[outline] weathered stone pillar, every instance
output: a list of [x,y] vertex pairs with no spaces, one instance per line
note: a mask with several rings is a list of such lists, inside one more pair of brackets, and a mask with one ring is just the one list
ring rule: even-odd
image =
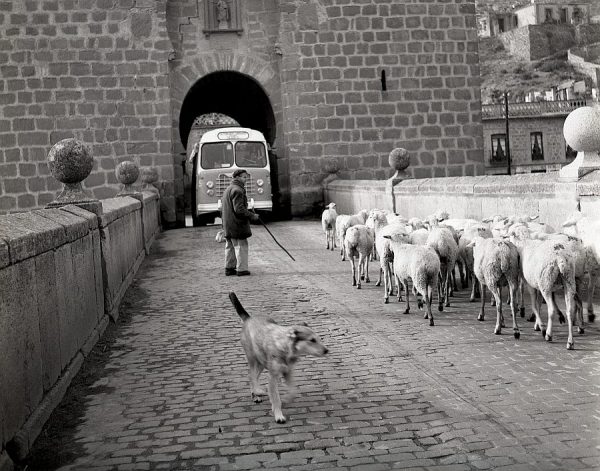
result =
[[117,165],[115,172],[117,179],[123,186],[120,191],[116,196],[119,197],[129,196],[142,201],[143,197],[142,193],[137,190],[133,185],[138,180],[140,173],[138,165],[132,161],[123,161]]
[[577,181],[585,175],[595,170],[600,170],[600,109],[586,106],[578,108],[570,113],[566,119],[563,128],[563,133],[566,141],[569,146],[578,152],[576,159],[571,163],[562,168],[559,173],[560,180],[570,182]]
[[410,164],[410,157],[408,151],[403,148],[394,148],[389,155],[389,164],[391,168],[395,170],[395,174],[386,181],[386,193],[392,198],[392,206],[394,213],[396,212],[395,197],[394,199],[393,189],[395,185],[406,179],[413,178],[406,170]]
[[54,208],[72,204],[94,213],[99,216],[102,214],[102,206],[99,200],[92,197],[85,192],[82,187],[82,183],[89,175],[93,167],[93,159],[90,148],[82,142],[72,138],[61,140],[52,147],[48,155],[49,169],[54,178],[65,185],[63,190],[56,199],[47,205],[46,208]]

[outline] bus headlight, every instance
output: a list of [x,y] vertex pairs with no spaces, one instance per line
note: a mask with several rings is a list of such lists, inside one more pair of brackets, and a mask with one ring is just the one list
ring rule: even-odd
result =
[[214,197],[214,190],[210,189],[208,190],[207,191],[207,195],[212,197],[213,195]]
[[262,187],[264,183],[265,182],[261,179],[258,179],[256,182],[257,186]]
[[264,190],[263,188],[258,188],[257,190],[258,194],[263,194]]
[[207,188],[211,189],[215,186],[214,185],[213,181],[207,181],[206,184]]

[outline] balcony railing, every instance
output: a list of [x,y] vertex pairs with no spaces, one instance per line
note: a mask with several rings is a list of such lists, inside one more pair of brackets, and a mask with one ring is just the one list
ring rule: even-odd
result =
[[[553,115],[567,115],[574,110],[587,105],[586,99],[579,99],[575,100],[552,101],[525,103],[509,103],[509,118],[514,117],[535,117]],[[482,105],[482,119],[499,119],[505,117],[504,111],[505,107],[504,104],[496,104],[492,105]]]

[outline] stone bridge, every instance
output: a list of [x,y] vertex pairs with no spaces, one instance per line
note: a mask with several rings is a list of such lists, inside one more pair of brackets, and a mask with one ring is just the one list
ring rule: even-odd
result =
[[[222,469],[361,470],[409,469],[414,470],[591,470],[600,468],[598,378],[600,374],[600,333],[597,324],[588,324],[584,335],[575,335],[575,351],[566,351],[566,326],[557,326],[550,344],[525,319],[517,318],[523,334],[517,342],[509,329],[494,336],[495,310],[489,306],[485,322],[476,321],[478,304],[469,304],[466,289],[458,292],[444,312],[435,312],[435,326],[430,328],[413,301],[410,315],[403,314],[404,303],[383,303],[382,288],[376,287],[377,263],[370,264],[371,282],[359,290],[351,286],[350,262],[342,262],[338,252],[327,251],[318,220],[270,223],[270,230],[297,260],[293,263],[261,226],[254,226],[250,244],[250,276],[242,278],[224,276],[223,245],[215,242],[216,226],[168,231],[159,235],[119,305],[119,316],[88,355],[64,398],[32,444],[30,452],[17,469],[40,470]],[[296,369],[297,396],[283,407],[289,421],[275,424],[268,401],[256,405],[250,399],[246,360],[239,341],[241,322],[226,296],[234,290],[251,315],[272,317],[281,324],[308,322],[331,350],[325,358],[303,358]],[[11,469],[6,455],[2,469]]]

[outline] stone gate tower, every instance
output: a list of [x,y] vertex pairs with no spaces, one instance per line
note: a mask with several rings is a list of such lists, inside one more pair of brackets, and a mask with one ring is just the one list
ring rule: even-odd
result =
[[0,52],[7,56],[9,65],[0,66],[5,87],[0,92],[0,139],[2,143],[0,212],[44,205],[57,189],[49,178],[44,158],[53,143],[68,136],[89,142],[98,163],[85,185],[98,197],[112,196],[118,190],[113,169],[120,160],[131,159],[159,169],[164,221],[172,225],[181,224],[184,218],[184,184],[182,166],[191,126],[198,115],[221,112],[245,126],[262,131],[276,156],[279,212],[295,215],[311,214],[322,201],[321,181],[333,170],[344,179],[383,179],[392,175],[386,159],[395,146],[409,149],[412,160],[410,170],[415,177],[483,174],[482,129],[480,115],[478,54],[474,0],[31,0],[0,2],[5,23],[0,26]]

